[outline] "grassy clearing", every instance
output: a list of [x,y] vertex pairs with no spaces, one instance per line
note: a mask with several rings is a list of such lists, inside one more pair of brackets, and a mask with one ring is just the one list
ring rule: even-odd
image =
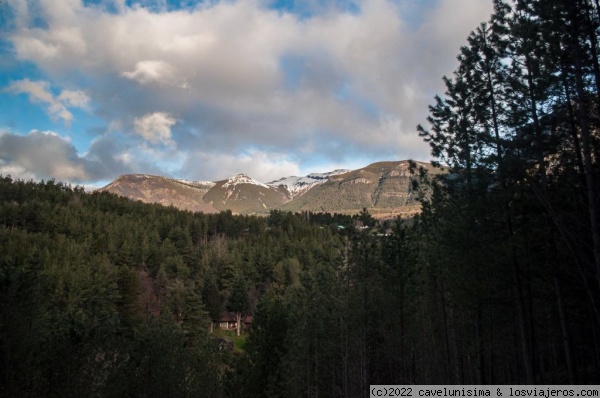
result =
[[218,338],[218,337],[225,338],[230,338],[233,340],[235,348],[234,351],[241,351],[241,352],[245,351],[245,347],[247,339],[249,335],[249,331],[241,331],[241,336],[236,336],[236,330],[223,330],[215,328],[213,332],[213,335]]

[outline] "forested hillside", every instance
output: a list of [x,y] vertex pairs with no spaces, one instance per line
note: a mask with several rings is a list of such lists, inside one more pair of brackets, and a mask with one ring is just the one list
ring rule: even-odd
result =
[[[0,181],[0,345],[1,392],[3,396],[204,396],[217,397],[263,385],[262,379],[249,386],[238,374],[246,355],[220,351],[209,331],[209,322],[230,307],[231,297],[241,290],[248,303],[243,312],[257,315],[257,329],[272,338],[275,333],[261,323],[266,311],[256,310],[275,297],[309,283],[321,283],[321,273],[332,285],[344,245],[344,238],[338,231],[342,225],[353,229],[351,217],[334,215],[272,213],[269,217],[232,216],[230,212],[206,215],[132,201],[106,193],[86,193],[81,189],[50,181],[40,183],[19,181],[4,176]],[[291,336],[285,338],[285,346],[295,344]],[[292,321],[292,313],[285,313],[286,319],[276,323]],[[312,285],[306,285],[305,292],[312,292]],[[365,213],[362,221],[372,222]],[[299,318],[297,326],[306,325]],[[262,347],[270,352],[275,347]]]
[[[268,217],[234,216],[229,212],[208,215],[130,201],[105,192],[91,193],[52,181],[37,183],[0,178],[0,395],[12,397],[44,396],[336,397],[366,397],[369,384],[525,384],[600,383],[600,291],[599,136],[600,66],[598,60],[599,5],[595,0],[496,2],[492,20],[476,29],[460,52],[458,70],[446,80],[447,91],[430,108],[429,125],[418,129],[449,172],[433,175],[411,164],[411,191],[420,198],[422,213],[410,220],[397,219],[380,225],[365,211],[354,217],[327,214],[271,212]],[[220,350],[208,324],[226,309],[255,315],[244,349]]]

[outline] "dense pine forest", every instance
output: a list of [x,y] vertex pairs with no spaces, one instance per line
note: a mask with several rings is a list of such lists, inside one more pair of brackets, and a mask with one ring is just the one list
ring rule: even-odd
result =
[[[452,76],[444,78],[447,90],[434,100],[427,123],[417,129],[430,144],[435,157],[449,172],[433,176],[413,166],[412,189],[420,195],[423,212],[413,219],[377,222],[365,211],[355,217],[327,214],[272,212],[268,217],[236,216],[229,212],[207,215],[130,201],[107,193],[90,192],[51,180],[40,183],[0,178],[0,395],[10,397],[76,397],[87,396],[128,397],[366,397],[369,384],[522,384],[600,383],[600,186],[598,160],[600,156],[600,6],[597,0],[494,0],[494,15],[472,32],[458,56],[459,66]],[[252,326],[244,329],[244,346],[223,350],[210,323],[225,312],[254,315]]]

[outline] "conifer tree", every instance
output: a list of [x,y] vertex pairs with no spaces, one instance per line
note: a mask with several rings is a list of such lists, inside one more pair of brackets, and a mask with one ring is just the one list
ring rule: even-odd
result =
[[233,282],[232,289],[227,301],[227,306],[228,310],[234,312],[236,315],[236,335],[240,336],[241,323],[242,319],[242,314],[249,310],[250,304],[248,294],[248,286],[242,274],[238,273]]

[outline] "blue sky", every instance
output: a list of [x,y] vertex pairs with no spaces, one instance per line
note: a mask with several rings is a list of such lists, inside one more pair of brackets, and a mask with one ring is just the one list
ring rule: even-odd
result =
[[285,176],[361,167],[376,161],[407,159],[429,160],[429,149],[417,136],[414,126],[424,122],[433,95],[443,90],[441,76],[451,74],[456,66],[456,54],[470,31],[491,15],[491,0],[205,0],[5,0],[0,3],[0,174],[26,179],[55,179],[91,187],[101,186],[124,173],[148,173],[195,180],[221,180],[243,171],[263,183]]

